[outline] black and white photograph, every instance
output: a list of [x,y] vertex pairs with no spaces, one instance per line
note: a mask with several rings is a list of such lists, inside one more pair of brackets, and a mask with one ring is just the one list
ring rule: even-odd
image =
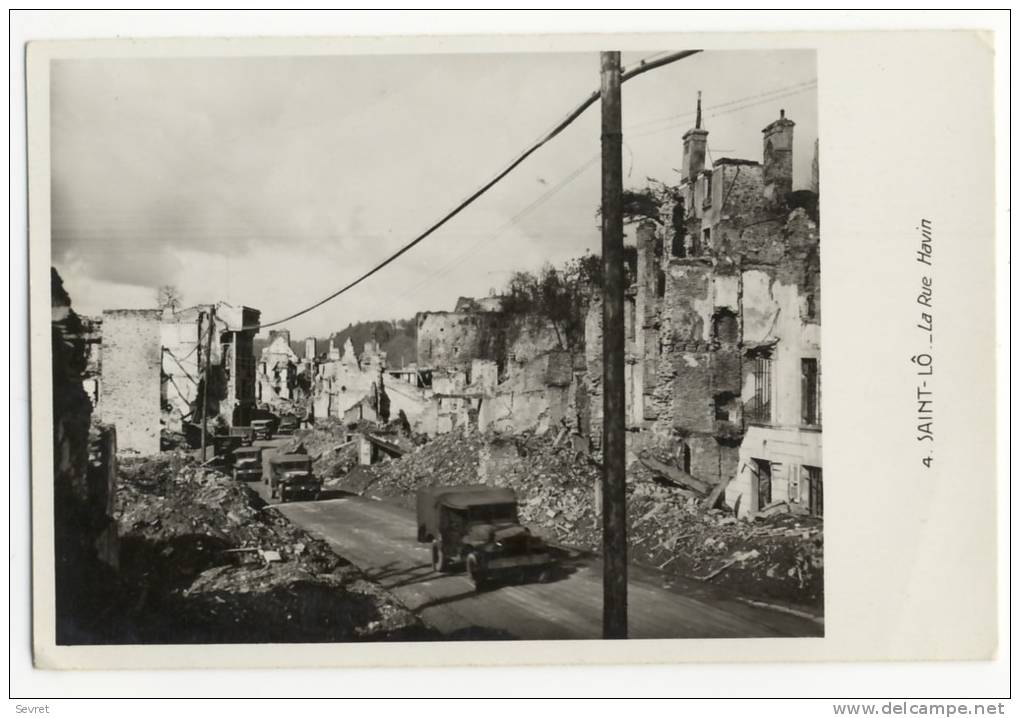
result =
[[999,362],[1010,223],[1002,110],[1005,37],[977,21],[941,28],[957,15],[903,16],[906,27],[855,28],[849,13],[831,28],[782,24],[783,15],[721,13],[661,13],[663,27],[642,26],[652,13],[462,13],[478,30],[460,32],[451,13],[157,11],[152,13],[24,13],[11,56],[24,71],[24,113],[12,112],[12,212],[11,445],[10,527],[12,651],[21,712],[50,712],[49,696],[269,698],[678,695],[734,701],[795,696],[823,701],[761,715],[930,714],[954,696],[970,703],[950,714],[990,715],[1008,669],[1009,524],[1007,363]]
[[53,60],[50,69],[55,615],[57,645],[802,637],[824,636],[824,512],[820,178],[816,56],[813,50],[656,50],[622,52],[105,58]]

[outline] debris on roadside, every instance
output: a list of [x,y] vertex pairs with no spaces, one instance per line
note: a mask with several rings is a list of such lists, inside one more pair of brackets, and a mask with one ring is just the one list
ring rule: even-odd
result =
[[[687,476],[651,453],[643,454],[628,467],[628,504],[630,556],[641,564],[679,575],[705,580],[751,598],[821,608],[823,599],[823,524],[820,518],[804,515],[799,506],[778,503],[768,507],[753,521],[739,520],[726,508],[712,508],[721,492]],[[554,435],[526,434],[508,437],[487,436],[476,432],[456,432],[439,436],[400,458],[369,466],[356,466],[335,481],[335,486],[351,492],[388,500],[411,508],[417,489],[432,485],[482,483],[511,487],[518,493],[520,518],[550,541],[594,552],[601,551],[601,522],[597,491],[602,469],[593,459]]]
[[186,452],[169,452],[151,457],[121,460],[116,506],[121,542],[121,571],[117,629],[110,642],[169,643],[295,642],[417,640],[434,638],[433,632],[385,590],[365,578],[360,570],[333,552],[329,545],[298,528],[274,507],[268,507],[250,487],[212,469],[203,468]]

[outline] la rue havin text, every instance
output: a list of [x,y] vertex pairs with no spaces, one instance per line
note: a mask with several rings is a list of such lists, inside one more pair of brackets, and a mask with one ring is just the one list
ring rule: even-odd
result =
[[922,218],[918,228],[919,240],[915,255],[916,262],[922,266],[919,278],[919,290],[916,296],[916,304],[920,307],[918,321],[914,327],[922,333],[922,343],[926,345],[923,351],[912,356],[911,361],[914,366],[916,379],[915,386],[916,441],[926,447],[920,462],[929,469],[933,461],[934,432],[933,391],[932,387],[934,363],[934,308],[933,287],[934,281],[933,226],[931,220]]

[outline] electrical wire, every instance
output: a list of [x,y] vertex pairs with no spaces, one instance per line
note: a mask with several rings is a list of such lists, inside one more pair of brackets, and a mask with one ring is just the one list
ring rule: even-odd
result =
[[[426,276],[409,289],[401,293],[401,297],[410,297],[427,285],[444,276],[474,255],[485,245],[501,236],[526,216],[550,199],[568,184],[573,181],[601,155],[597,153],[562,180],[516,214],[491,234],[477,241],[437,270]],[[706,117],[713,117],[746,109],[807,91],[817,84],[814,80],[747,96],[714,105],[707,109],[728,108],[724,111],[711,113]],[[638,138],[664,133],[682,125],[680,122],[627,136]],[[678,115],[674,117],[683,117],[686,115]]]
[[472,256],[486,244],[496,239],[515,226],[525,217],[543,205],[568,185],[574,181],[599,159],[600,154],[596,153],[567,176],[513,216],[491,234],[481,238],[438,270],[426,277],[400,296],[406,297],[412,295],[426,285],[447,274]]
[[[483,185],[423,232],[385,259],[358,277],[334,292],[307,307],[278,320],[241,327],[241,331],[256,330],[281,324],[303,315],[321,306],[353,288],[390,264],[419,244],[476,200],[544,145],[556,137],[579,117],[583,112],[600,98],[600,91],[596,90],[583,101],[547,134],[523,152],[492,179]],[[689,50],[672,53],[659,59],[650,61],[641,61],[638,66],[631,70],[621,71],[620,80],[621,84],[626,81],[646,72],[701,52],[701,50]]]

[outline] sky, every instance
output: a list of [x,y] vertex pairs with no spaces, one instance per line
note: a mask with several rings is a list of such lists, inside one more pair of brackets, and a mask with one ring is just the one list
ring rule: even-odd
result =
[[[79,314],[98,314],[104,309],[154,307],[159,285],[176,285],[186,306],[219,300],[261,309],[263,323],[282,318],[327,296],[411,240],[502,169],[600,86],[598,53],[511,54],[54,60],[51,70],[52,257]],[[357,321],[408,318],[423,310],[451,310],[458,296],[481,296],[501,288],[514,270],[531,270],[598,250],[600,112],[597,104],[456,218],[384,270],[328,304],[286,324],[294,338],[328,334]],[[708,51],[639,76],[622,85],[624,187],[642,188],[649,178],[678,184],[683,132],[693,126],[697,92],[702,91],[709,156],[762,160],[762,129],[783,110],[795,123],[794,188],[808,187],[818,123],[815,52],[791,51]],[[668,51],[623,53],[625,68]]]

